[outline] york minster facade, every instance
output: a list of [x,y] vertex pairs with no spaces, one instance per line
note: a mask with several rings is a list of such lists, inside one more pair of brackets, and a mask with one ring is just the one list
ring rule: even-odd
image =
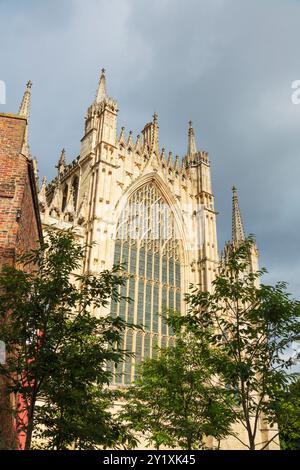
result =
[[[123,264],[128,275],[120,295],[129,297],[134,300],[130,304],[124,300],[111,306],[112,313],[119,315],[128,321],[145,325],[145,332],[127,332],[125,339],[125,348],[135,353],[137,362],[142,358],[151,355],[156,345],[163,346],[172,341],[172,333],[159,313],[166,307],[184,311],[183,293],[188,291],[190,283],[198,284],[204,289],[210,289],[218,267],[218,256],[214,199],[212,191],[209,160],[206,152],[197,150],[192,122],[189,126],[187,140],[187,153],[182,162],[159,147],[157,114],[145,125],[140,135],[134,138],[131,132],[126,137],[124,127],[117,137],[117,102],[107,95],[104,70],[102,71],[95,100],[87,110],[84,135],[81,141],[80,155],[70,164],[66,165],[64,149],[61,154],[57,167],[57,177],[48,185],[43,181],[39,196],[43,224],[61,227],[74,227],[82,242],[92,246],[87,250],[84,271],[95,272],[109,268],[114,264]],[[116,380],[124,385],[131,382],[135,375],[135,362],[128,358],[123,371],[116,372]]]
[[[113,371],[116,385],[125,386],[133,382],[136,376],[136,364],[155,353],[156,346],[172,345],[173,335],[161,314],[165,308],[176,309],[185,315],[184,293],[188,291],[190,283],[198,285],[204,290],[211,290],[219,265],[215,205],[211,182],[210,163],[207,152],[197,149],[193,126],[189,123],[186,136],[187,146],[186,156],[180,158],[160,147],[158,119],[156,114],[142,129],[140,135],[134,136],[131,131],[126,136],[124,127],[117,133],[118,103],[107,94],[105,72],[102,70],[94,102],[88,107],[79,156],[70,163],[66,162],[65,150],[61,152],[57,166],[57,175],[48,185],[44,178],[39,193],[39,203],[43,226],[53,226],[61,228],[74,228],[79,240],[88,246],[82,268],[83,272],[98,272],[104,269],[109,269],[115,264],[123,264],[126,281],[119,294],[132,298],[132,302],[111,303],[110,310],[113,315],[119,315],[127,321],[144,325],[144,331],[128,331],[124,337],[124,348],[134,353],[135,359],[128,357],[120,369]],[[233,189],[232,244],[238,243],[245,238],[238,202],[236,188]],[[257,249],[254,245],[251,257],[251,269],[257,269],[258,263]],[[239,448],[239,443],[231,439],[223,443],[222,448]],[[262,420],[261,442],[268,432]],[[30,89],[26,89],[25,96],[29,104]],[[106,313],[97,311],[96,316]]]

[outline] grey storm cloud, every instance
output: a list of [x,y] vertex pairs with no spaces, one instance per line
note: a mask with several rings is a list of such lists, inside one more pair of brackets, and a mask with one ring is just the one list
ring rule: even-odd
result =
[[265,281],[287,280],[293,295],[300,297],[300,277],[299,238],[300,107],[291,102],[292,82],[300,78],[299,42],[300,2],[295,0],[151,0],[88,0],[29,0],[22,2],[15,0],[0,0],[0,79],[7,84],[7,104],[0,106],[2,112],[15,112],[18,108],[27,80],[33,80],[30,128],[31,151],[38,159],[40,176],[53,177],[60,149],[65,146],[69,161],[78,156],[86,109],[94,98],[100,69],[106,67],[108,93],[118,100],[120,110],[118,124],[139,133],[155,111],[159,115],[160,145],[182,156],[186,151],[187,122],[192,118],[199,147],[209,151],[218,218],[219,250],[231,233],[231,187],[234,183],[239,189],[240,204],[247,232],[256,234],[261,256],[261,265],[270,269]]

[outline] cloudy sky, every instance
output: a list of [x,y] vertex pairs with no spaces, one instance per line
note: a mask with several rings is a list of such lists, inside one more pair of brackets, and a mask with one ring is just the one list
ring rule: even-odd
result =
[[7,105],[0,105],[0,112],[17,112],[27,79],[33,80],[30,131],[31,152],[38,158],[40,176],[53,177],[60,149],[65,146],[69,161],[77,156],[82,135],[85,111],[94,98],[100,69],[105,66],[109,94],[118,100],[120,110],[118,124],[137,134],[156,110],[159,117],[161,147],[182,156],[186,149],[187,121],[193,120],[198,146],[209,151],[218,218],[219,249],[231,235],[231,188],[234,183],[238,188],[241,208],[247,232],[256,234],[261,256],[261,264],[269,269],[268,282],[287,280],[293,295],[300,297],[300,216],[299,212],[300,192],[300,106],[292,103],[292,82],[300,79],[300,2],[295,0],[59,0],[0,0],[0,80],[5,81],[7,89]]

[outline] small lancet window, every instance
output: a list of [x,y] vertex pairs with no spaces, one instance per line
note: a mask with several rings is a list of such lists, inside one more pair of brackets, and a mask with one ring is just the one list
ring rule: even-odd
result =
[[73,195],[74,207],[75,211],[77,207],[78,194],[79,184],[79,180],[78,176],[75,176],[72,183]]
[[67,204],[68,192],[68,185],[66,184],[63,191],[62,206],[62,208],[61,209],[63,213],[65,209]]

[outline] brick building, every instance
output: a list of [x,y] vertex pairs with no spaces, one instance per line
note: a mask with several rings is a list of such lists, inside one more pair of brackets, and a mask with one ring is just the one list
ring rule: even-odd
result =
[[[31,157],[28,142],[28,124],[31,82],[28,82],[18,115],[0,113],[0,270],[4,264],[16,265],[18,255],[37,246],[38,241],[42,239],[42,233],[37,198],[37,194],[34,161]],[[13,438],[13,425],[11,415],[0,410],[0,447],[7,448],[12,446]],[[0,382],[0,400],[4,400],[3,390]]]

